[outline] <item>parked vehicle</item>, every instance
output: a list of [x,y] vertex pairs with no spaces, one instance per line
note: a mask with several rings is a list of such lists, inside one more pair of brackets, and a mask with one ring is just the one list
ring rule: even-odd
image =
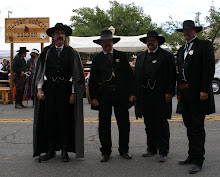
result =
[[218,60],[215,65],[215,73],[212,83],[213,92],[216,94],[219,94],[220,92],[220,60]]

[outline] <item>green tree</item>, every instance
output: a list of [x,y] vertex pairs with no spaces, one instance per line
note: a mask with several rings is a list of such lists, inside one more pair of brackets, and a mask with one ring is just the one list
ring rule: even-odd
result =
[[185,42],[182,36],[182,33],[177,32],[176,30],[177,28],[181,28],[182,24],[182,22],[174,21],[171,15],[170,17],[169,15],[170,21],[168,21],[163,24],[162,25],[163,32],[162,32],[164,37],[165,37],[167,45],[170,47],[171,51],[171,52],[175,53],[179,47],[180,46],[184,44]]
[[109,26],[106,25],[111,23],[110,22],[109,15],[98,7],[97,5],[94,9],[85,7],[85,8],[74,9],[73,12],[77,14],[73,16],[72,15],[71,20],[72,22],[71,27],[73,27],[73,35],[76,36],[88,36],[99,35],[101,30],[105,29]]
[[[210,40],[213,44],[215,50],[218,50],[220,48],[220,44],[216,42],[217,41],[215,40],[220,38],[220,12],[219,10],[218,12],[214,6],[211,6],[210,11],[209,9],[210,15],[208,16],[206,16],[206,21],[210,23],[210,30],[205,33],[205,37]],[[219,9],[220,11],[220,8]]]
[[116,30],[115,35],[121,35],[128,36],[139,35],[147,33],[147,31],[157,29],[161,31],[161,28],[157,28],[157,25],[153,23],[151,17],[144,14],[143,9],[135,5],[134,3],[130,4],[121,4],[116,1],[109,1],[111,6],[107,11],[102,10],[97,6],[94,8],[89,8],[85,7],[85,8],[74,9],[73,12],[75,13],[70,19],[72,22],[71,27],[73,27],[73,36],[92,36],[99,35],[103,29],[108,29],[112,25]]

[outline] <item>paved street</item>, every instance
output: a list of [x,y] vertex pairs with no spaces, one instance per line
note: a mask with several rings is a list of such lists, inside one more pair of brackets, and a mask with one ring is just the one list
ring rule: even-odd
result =
[[[161,177],[192,176],[188,174],[189,166],[180,166],[177,164],[179,160],[184,160],[187,156],[187,143],[186,130],[181,120],[180,115],[173,113],[173,121],[170,121],[170,129],[171,133],[169,158],[167,162],[163,163],[158,163],[158,156],[144,158],[140,155],[146,150],[146,137],[143,123],[141,119],[137,121],[134,118],[134,108],[130,108],[130,117],[132,118],[130,138],[130,153],[134,158],[131,160],[126,160],[121,158],[118,153],[118,134],[117,125],[113,119],[112,128],[113,151],[109,162],[105,163],[100,162],[99,142],[97,129],[98,125],[97,120],[97,112],[90,109],[90,105],[84,99],[85,123],[85,159],[75,159],[74,154],[70,154],[71,161],[68,163],[61,162],[60,156],[60,152],[58,152],[56,157],[46,162],[38,163],[38,158],[32,158],[32,132],[33,110],[31,107],[31,103],[29,102],[28,108],[20,110],[14,109],[14,105],[0,105],[0,176],[5,177],[26,177],[49,176],[100,177],[106,176],[107,177],[125,177],[135,176],[139,177],[146,176]],[[220,118],[220,95],[215,95],[217,113],[209,116],[205,123],[207,136],[206,137],[206,157],[202,172],[193,176],[206,176],[213,177],[220,176],[219,165],[220,167]],[[176,97],[173,100],[173,112],[175,112],[176,104]]]

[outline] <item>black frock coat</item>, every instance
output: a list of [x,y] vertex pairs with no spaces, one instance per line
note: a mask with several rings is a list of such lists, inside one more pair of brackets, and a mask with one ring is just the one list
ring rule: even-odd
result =
[[[182,77],[181,75],[183,67],[184,66],[185,75],[187,82],[189,85],[190,102],[194,105],[196,109],[204,113],[204,114],[208,114],[215,113],[215,108],[214,97],[212,89],[212,81],[214,76],[215,70],[215,65],[214,50],[212,45],[210,41],[206,40],[201,40],[197,38],[196,38],[193,45],[189,52],[184,61],[184,46],[182,46],[179,50],[177,55],[178,75],[177,82],[181,84]],[[204,101],[200,101],[200,92],[207,92],[208,94],[208,99]]]
[[[158,48],[158,56],[159,56],[158,60],[154,65],[157,80],[156,81],[160,88],[161,93],[165,100],[165,94],[169,94],[174,95],[175,85],[175,69],[174,58],[172,54],[166,51],[159,47]],[[143,102],[142,104],[143,98],[143,87],[144,67],[144,63],[146,56],[149,52],[147,51],[141,53],[138,57],[136,61],[135,70],[136,91],[136,116],[141,118],[143,115]],[[167,108],[167,111],[170,112],[168,117],[166,118],[170,118],[171,114],[171,109],[170,104],[166,104]]]
[[[112,65],[109,59],[107,58],[103,52],[98,53],[93,59],[90,75],[89,85],[89,89],[91,100],[96,99],[100,101],[100,95],[102,87],[102,83],[110,78],[112,74],[112,67],[114,68],[114,72],[116,76],[116,81],[119,87],[120,96],[120,100],[121,104],[123,104],[128,107],[129,101],[129,96],[135,95],[134,94],[134,79],[133,72],[130,66],[126,56],[125,53],[115,50],[113,50],[113,60]],[[92,109],[99,109],[97,108],[92,106]]]

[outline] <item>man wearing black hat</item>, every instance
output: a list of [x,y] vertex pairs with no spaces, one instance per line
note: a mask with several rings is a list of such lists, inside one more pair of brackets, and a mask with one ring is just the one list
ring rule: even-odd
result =
[[52,37],[52,44],[44,48],[38,59],[36,69],[34,81],[35,92],[34,133],[34,152],[33,157],[38,156],[42,153],[47,153],[41,159],[44,161],[48,160],[54,157],[56,153],[55,152],[61,150],[61,158],[63,162],[68,162],[69,160],[68,152],[75,152],[77,158],[84,158],[84,136],[83,103],[83,93],[85,81],[81,61],[78,53],[74,49],[70,47],[66,41],[66,37],[72,35],[72,29],[69,27],[58,22],[55,27],[49,28],[46,32],[48,36]]
[[205,115],[210,114],[215,112],[214,96],[212,90],[212,80],[214,75],[215,69],[214,51],[211,42],[207,40],[201,40],[197,38],[197,33],[201,31],[203,27],[199,26],[200,27],[195,26],[194,22],[190,20],[183,21],[183,29],[176,29],[176,31],[183,33],[183,36],[186,40],[186,44],[180,48],[177,55],[178,73],[178,99],[181,103],[181,107],[183,119],[185,125],[187,129],[187,135],[189,142],[189,148],[188,155],[187,159],[179,162],[179,165],[193,164],[189,172],[191,173],[196,173],[200,171],[203,164],[205,151],[204,147],[205,141],[205,134],[204,123]]
[[96,55],[93,59],[89,83],[89,88],[92,106],[99,109],[99,137],[102,147],[100,148],[102,155],[101,162],[105,162],[109,160],[110,155],[112,151],[111,149],[112,145],[111,136],[111,122],[112,108],[113,106],[118,126],[119,132],[119,152],[122,157],[126,159],[131,159],[131,157],[128,153],[129,147],[129,134],[130,130],[129,113],[128,111],[129,107],[129,101],[132,102],[135,100],[134,94],[133,73],[125,54],[114,49],[113,48],[113,44],[117,43],[120,39],[120,38],[112,36],[112,32],[109,30],[103,30],[101,33],[101,38],[93,41],[93,42],[102,46],[103,51]]
[[18,53],[14,59],[12,65],[12,69],[14,72],[14,78],[16,90],[15,99],[15,108],[20,109],[27,107],[22,104],[22,103],[24,91],[26,79],[26,75],[27,69],[26,62],[24,58],[25,56],[26,58],[26,52],[28,52],[30,51],[25,48],[27,47],[19,47],[21,48],[17,51]]
[[[163,50],[160,46],[165,42],[165,38],[161,36],[155,31],[149,31],[146,37],[140,38],[140,41],[147,45],[148,49],[140,54],[137,58],[135,68],[135,75],[137,92],[136,97],[136,116],[141,118],[143,115],[146,128],[145,128],[147,136],[147,152],[143,154],[143,157],[148,157],[157,154],[158,149],[160,154],[159,162],[166,162],[169,149],[169,140],[170,136],[169,125],[167,119],[168,117],[171,118],[171,111],[170,104],[172,97],[174,93],[175,83],[175,71],[174,58],[172,54],[167,51]],[[166,114],[169,113],[169,116]]]

